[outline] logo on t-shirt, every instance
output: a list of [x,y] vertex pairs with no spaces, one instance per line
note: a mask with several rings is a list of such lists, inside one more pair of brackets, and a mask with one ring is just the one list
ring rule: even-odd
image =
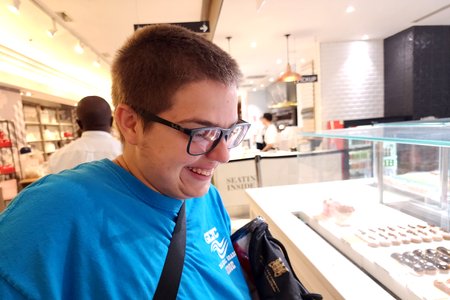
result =
[[221,261],[219,265],[220,269],[226,268],[227,274],[230,274],[236,267],[232,260],[237,254],[233,251],[227,256],[228,245],[229,246],[228,242],[226,238],[219,239],[219,234],[217,231],[216,227],[214,227],[208,231],[204,235],[205,242],[210,245],[211,252],[216,252],[219,257]]

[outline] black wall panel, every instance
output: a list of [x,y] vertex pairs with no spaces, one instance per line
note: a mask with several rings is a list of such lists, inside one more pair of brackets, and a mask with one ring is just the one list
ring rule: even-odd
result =
[[428,116],[443,117],[450,117],[450,26],[414,26],[384,40],[385,101],[384,106],[386,117],[402,115],[410,115],[414,119]]

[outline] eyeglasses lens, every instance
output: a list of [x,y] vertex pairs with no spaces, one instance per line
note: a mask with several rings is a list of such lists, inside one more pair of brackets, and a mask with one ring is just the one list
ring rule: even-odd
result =
[[[191,139],[188,152],[193,155],[198,155],[203,154],[210,151],[218,144],[220,139],[222,135],[222,129],[218,128],[207,128],[196,130]],[[228,149],[234,148],[240,144],[249,128],[249,124],[245,123],[246,124],[239,124],[235,125],[229,133],[226,141]]]
[[205,153],[209,151],[213,147],[214,147],[221,134],[221,130],[218,128],[213,128],[209,129],[200,129],[195,131],[191,137],[190,147],[188,152],[193,155],[197,155]]
[[227,142],[228,148],[230,149],[238,146],[242,141],[247,131],[248,127],[244,125],[237,124],[232,130],[228,137]]

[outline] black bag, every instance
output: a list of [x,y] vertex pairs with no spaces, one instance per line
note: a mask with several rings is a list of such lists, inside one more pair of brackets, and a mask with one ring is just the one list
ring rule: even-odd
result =
[[294,272],[291,265],[286,251],[283,245],[271,235],[267,224],[262,217],[257,217],[232,234],[231,238],[234,248],[245,274],[253,299],[259,300],[274,299],[289,299],[322,300],[321,294],[310,293],[302,284]]

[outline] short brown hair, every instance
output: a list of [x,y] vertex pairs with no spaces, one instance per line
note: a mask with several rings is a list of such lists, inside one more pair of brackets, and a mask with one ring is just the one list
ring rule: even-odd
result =
[[171,99],[178,89],[189,83],[209,79],[223,83],[228,86],[237,85],[241,75],[238,65],[230,55],[211,42],[189,30],[179,26],[171,25],[151,25],[138,30],[129,39],[119,51],[112,65],[112,98],[114,106],[123,103],[128,105],[142,116],[144,111],[156,114],[168,110],[172,106]]

